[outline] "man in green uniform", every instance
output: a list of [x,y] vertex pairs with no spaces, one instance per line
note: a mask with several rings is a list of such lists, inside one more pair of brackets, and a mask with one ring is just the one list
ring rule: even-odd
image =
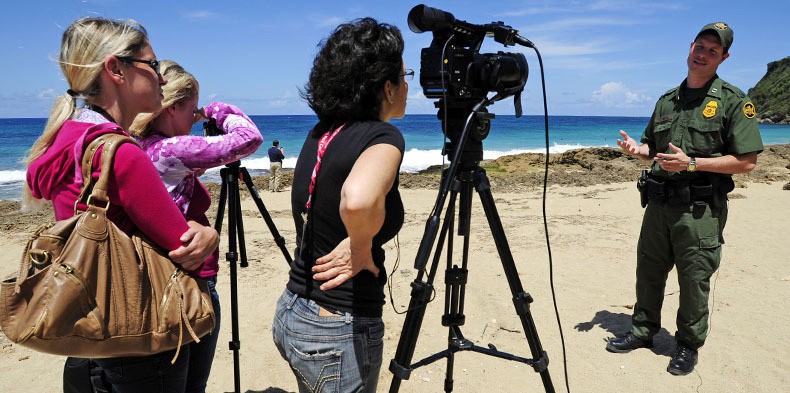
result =
[[733,187],[732,174],[750,172],[756,166],[757,158],[763,147],[756,120],[754,106],[744,92],[717,77],[717,67],[730,56],[728,52],[733,40],[733,31],[726,23],[718,22],[704,26],[691,44],[687,60],[688,70],[687,78],[677,87],[670,90],[659,99],[639,144],[623,130],[618,144],[626,153],[639,158],[653,161],[650,173],[642,176],[638,185],[646,207],[637,248],[636,299],[632,319],[632,329],[626,335],[608,340],[607,350],[620,353],[639,348],[652,348],[652,338],[660,329],[661,310],[668,273],[675,266],[677,270],[680,293],[676,336],[677,348],[666,370],[673,375],[686,375],[692,371],[697,362],[698,350],[705,342],[708,326],[708,301],[710,278],[719,266],[723,231],[727,217],[727,194]]

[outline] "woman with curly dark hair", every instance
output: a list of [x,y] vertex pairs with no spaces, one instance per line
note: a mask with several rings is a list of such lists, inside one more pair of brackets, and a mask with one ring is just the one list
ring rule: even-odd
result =
[[401,132],[387,121],[404,116],[408,86],[407,80],[414,72],[403,68],[403,38],[396,27],[365,17],[337,27],[331,35],[320,44],[303,96],[319,119],[304,143],[295,168],[291,199],[293,216],[297,234],[297,248],[286,288],[278,303],[273,325],[274,342],[296,375],[300,392],[375,392],[382,360],[384,327],[381,317],[384,303],[385,255],[382,245],[394,237],[402,226],[404,213],[398,189],[398,174],[405,146]]

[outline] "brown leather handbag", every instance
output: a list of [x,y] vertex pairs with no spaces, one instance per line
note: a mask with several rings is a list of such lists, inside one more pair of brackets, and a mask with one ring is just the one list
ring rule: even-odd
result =
[[[78,200],[83,200],[87,194],[87,210],[69,219],[40,227],[30,236],[17,274],[4,280],[0,285],[0,329],[11,341],[44,353],[93,358],[148,355],[170,350],[199,339],[214,328],[215,316],[206,281],[194,278],[183,271],[168,258],[166,252],[138,232],[129,237],[105,217],[109,203],[107,187],[115,152],[122,143],[135,143],[129,137],[118,134],[104,134],[92,142],[85,150],[81,164],[85,185]],[[92,162],[96,151],[102,144],[102,166],[100,178],[94,182],[91,177]]]

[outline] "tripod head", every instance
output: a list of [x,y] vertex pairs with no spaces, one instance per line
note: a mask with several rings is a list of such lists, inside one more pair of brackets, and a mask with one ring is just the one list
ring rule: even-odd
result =
[[483,158],[483,146],[482,141],[488,136],[490,129],[490,120],[495,117],[494,113],[489,113],[484,106],[491,103],[486,100],[482,102],[478,100],[468,99],[456,100],[439,100],[434,105],[439,108],[437,116],[441,121],[443,129],[448,140],[443,147],[442,154],[447,156],[451,162],[459,161],[473,165],[477,165]]

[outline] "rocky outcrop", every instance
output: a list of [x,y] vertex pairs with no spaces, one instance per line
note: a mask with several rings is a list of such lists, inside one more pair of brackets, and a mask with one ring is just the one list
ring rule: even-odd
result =
[[790,57],[785,58],[768,64],[765,76],[751,89],[747,92],[755,105],[757,112],[758,121],[762,123],[786,124],[790,124]]

